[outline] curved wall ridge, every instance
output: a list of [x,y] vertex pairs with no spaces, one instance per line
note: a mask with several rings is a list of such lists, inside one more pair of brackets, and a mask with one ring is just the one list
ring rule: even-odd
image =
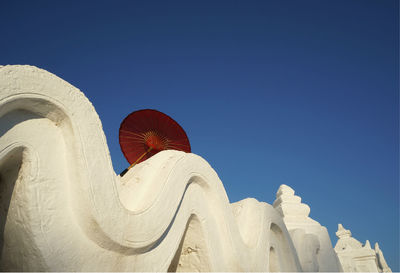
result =
[[[331,245],[326,229],[308,217],[309,207],[286,186],[281,188],[274,206],[250,198],[231,204],[218,175],[204,159],[196,155],[177,151],[164,151],[135,166],[123,177],[116,175],[113,169],[106,140],[99,117],[93,106],[81,91],[49,72],[32,66],[0,66],[0,190],[1,222],[0,269],[10,271],[289,271],[316,270],[340,271],[341,267]],[[385,263],[382,255],[380,264]]]

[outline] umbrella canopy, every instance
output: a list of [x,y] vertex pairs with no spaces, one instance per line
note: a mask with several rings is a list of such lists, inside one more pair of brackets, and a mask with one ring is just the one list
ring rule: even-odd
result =
[[167,115],[156,110],[149,109],[146,109],[133,112],[126,117],[121,124],[119,132],[119,142],[123,153],[125,157],[130,164],[136,164],[149,158],[159,152],[165,150],[178,150],[186,152],[191,152],[190,144],[187,136],[184,130],[177,122]]

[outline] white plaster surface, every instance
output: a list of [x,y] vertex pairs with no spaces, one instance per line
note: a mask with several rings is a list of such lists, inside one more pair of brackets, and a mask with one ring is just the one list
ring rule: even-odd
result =
[[[215,172],[207,162],[199,156],[176,151],[164,151],[137,165],[121,178],[113,170],[107,144],[98,115],[90,102],[78,89],[47,71],[31,66],[0,66],[0,247],[0,269],[11,271],[284,271],[341,271],[342,267],[331,244],[326,228],[308,217],[310,210],[289,186],[282,185],[278,190],[277,199],[272,206],[254,199],[246,199],[236,203],[230,204],[222,183]],[[378,246],[375,250],[379,270],[388,267]]]
[[272,205],[278,210],[282,217],[296,247],[302,267],[304,271],[340,271],[342,269],[333,249],[327,229],[314,220],[309,217],[310,210],[309,206],[301,202],[301,198],[295,195],[295,191],[287,185],[281,185],[276,195],[276,199]]
[[345,272],[392,272],[388,266],[379,247],[378,243],[375,244],[375,250],[372,249],[368,239],[364,245],[359,242],[359,241],[352,237],[351,231],[344,228],[342,224],[339,224],[336,234],[339,239],[335,247],[335,251],[336,251]]

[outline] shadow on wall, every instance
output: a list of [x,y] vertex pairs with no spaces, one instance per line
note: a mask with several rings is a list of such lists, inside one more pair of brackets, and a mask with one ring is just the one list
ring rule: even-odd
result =
[[[4,233],[5,227],[7,220],[8,215],[11,201],[13,195],[14,189],[18,179],[20,178],[19,175],[22,163],[23,153],[24,148],[18,147],[9,152],[2,158],[0,153],[0,236],[0,257],[2,257],[2,253],[4,246]],[[0,263],[0,269],[3,269],[1,265]]]
[[280,270],[278,257],[277,255],[274,247],[270,247],[269,258],[269,272],[279,272],[282,270]]
[[270,238],[269,271],[272,272],[293,271],[296,267],[296,263],[293,256],[290,248],[289,243],[285,237],[280,227],[276,224],[272,222],[270,229]]
[[[24,144],[12,139],[12,144],[0,151],[0,271],[18,271],[22,270],[25,263],[24,256],[21,251],[29,246],[33,247],[35,244],[24,231],[25,226],[30,224],[31,215],[30,217],[29,208],[26,212],[22,207],[28,207],[27,194],[27,189],[30,185],[25,181],[30,172],[24,172],[30,170],[29,161],[25,166],[26,156],[28,151]],[[27,121],[35,120],[43,118],[29,111],[21,110],[13,110],[0,118],[0,136],[5,136],[10,131]],[[38,264],[41,264],[41,258],[37,257]],[[15,252],[9,251],[11,248]],[[16,252],[21,255],[15,255]]]
[[168,269],[168,272],[208,272],[212,270],[211,267],[204,235],[199,219],[193,214],[189,219],[187,224],[186,229],[183,235],[178,249]]
[[[0,151],[0,257],[2,257],[2,253],[4,246],[4,232],[10,206],[14,190],[17,180],[20,180],[20,171],[22,164],[24,147],[17,147],[8,152],[6,148],[5,154],[1,154],[4,151]],[[0,136],[4,135],[8,131],[15,126],[29,119],[40,118],[40,117],[28,111],[20,110],[15,110],[3,116],[0,123]]]

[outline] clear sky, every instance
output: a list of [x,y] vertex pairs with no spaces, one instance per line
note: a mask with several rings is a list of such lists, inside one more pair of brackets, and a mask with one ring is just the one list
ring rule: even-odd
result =
[[398,1],[386,0],[240,1],[4,1],[0,1],[0,64],[29,64],[48,70],[82,90],[94,105],[103,123],[115,171],[119,173],[129,165],[119,149],[118,129],[125,116],[138,109],[150,108],[162,111],[174,118],[185,130],[190,140],[193,152],[205,158],[218,173],[232,202],[251,197],[271,203],[280,184],[288,184],[311,208],[310,216],[328,228],[334,245],[336,241],[337,224],[342,223],[362,243],[368,238],[372,244],[378,241],[392,270],[399,271],[399,84]]

